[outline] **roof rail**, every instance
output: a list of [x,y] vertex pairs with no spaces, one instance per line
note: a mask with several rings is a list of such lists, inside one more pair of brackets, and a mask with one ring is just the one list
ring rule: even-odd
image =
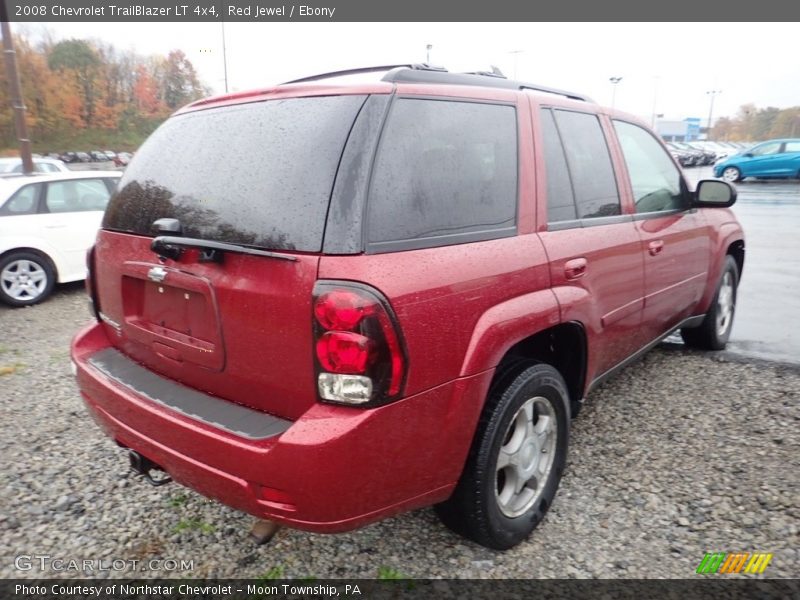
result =
[[311,82],[326,79],[343,76],[387,71],[402,70],[418,70],[445,71],[445,68],[432,66],[424,63],[416,64],[402,64],[366,67],[336,71],[319,74],[285,82],[279,85]]
[[521,90],[531,90],[563,96],[570,99],[593,103],[592,99],[585,95],[549,87],[506,79],[497,69],[490,72],[452,73],[440,68],[411,69],[400,66],[388,72],[381,80],[396,83],[420,83],[477,86]]

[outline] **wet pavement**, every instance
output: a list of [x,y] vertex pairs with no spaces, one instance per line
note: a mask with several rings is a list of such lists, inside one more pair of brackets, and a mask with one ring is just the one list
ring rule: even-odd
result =
[[[738,294],[734,325],[728,349],[734,353],[757,358],[800,364],[800,180],[759,181],[750,179],[736,184],[739,198],[733,208],[745,231],[746,250],[744,271]],[[687,178],[693,184],[700,179],[713,178],[710,167],[686,169]]]

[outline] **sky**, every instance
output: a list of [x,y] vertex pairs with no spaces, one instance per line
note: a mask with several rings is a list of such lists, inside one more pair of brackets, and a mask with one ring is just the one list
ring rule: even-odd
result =
[[[650,122],[654,114],[663,114],[665,119],[701,118],[706,123],[714,90],[713,118],[733,116],[744,103],[782,108],[800,105],[800,55],[797,50],[798,29],[796,23],[302,23],[229,23],[224,24],[226,61],[223,60],[222,23],[80,23],[14,24],[20,32],[34,38],[48,31],[55,39],[92,38],[112,43],[121,50],[131,49],[142,55],[164,54],[181,48],[196,67],[202,81],[218,94],[225,91],[224,62],[230,91],[254,89],[313,74],[356,67],[426,61],[430,44],[430,62],[455,71],[487,70],[494,64],[508,77],[585,94],[600,103],[628,111]],[[614,94],[610,77],[621,77]]]

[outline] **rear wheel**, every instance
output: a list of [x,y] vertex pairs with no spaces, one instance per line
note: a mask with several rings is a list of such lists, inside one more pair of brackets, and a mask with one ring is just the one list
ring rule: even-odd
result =
[[0,300],[9,305],[17,307],[32,305],[43,300],[51,293],[55,283],[55,272],[49,260],[38,254],[31,252],[23,251],[19,252],[13,252],[0,259]]
[[449,500],[437,506],[436,510],[443,522],[454,531],[482,545],[499,550],[508,549],[523,541],[540,522],[552,503],[566,463],[568,440],[570,403],[566,385],[560,373],[549,364],[533,364],[521,372],[509,383],[491,392],[463,473],[454,493]]
[[721,350],[725,348],[731,332],[735,310],[736,294],[739,280],[738,267],[732,256],[727,254],[724,267],[712,305],[701,325],[695,328],[681,330],[681,335],[686,345],[697,348],[709,350]]
[[730,183],[734,183],[740,181],[742,178],[741,173],[739,169],[735,167],[726,167],[722,172],[722,179]]

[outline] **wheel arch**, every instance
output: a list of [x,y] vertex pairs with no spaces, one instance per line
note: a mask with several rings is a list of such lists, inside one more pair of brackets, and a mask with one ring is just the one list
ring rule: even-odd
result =
[[21,253],[28,252],[40,256],[46,261],[53,270],[57,283],[59,280],[59,271],[58,266],[51,256],[47,252],[35,247],[18,247],[16,248],[9,249],[0,253],[0,261],[4,260],[7,256],[17,253]]

